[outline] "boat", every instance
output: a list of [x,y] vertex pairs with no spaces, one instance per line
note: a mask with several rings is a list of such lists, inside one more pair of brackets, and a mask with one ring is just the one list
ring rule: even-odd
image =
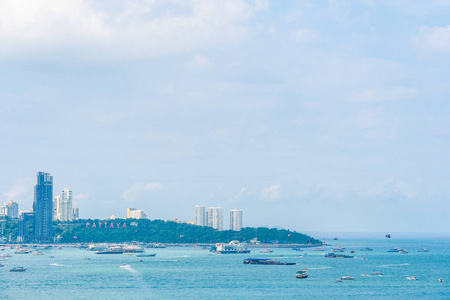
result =
[[333,248],[329,251],[334,252],[344,252],[345,248]]
[[54,256],[47,256],[50,258],[54,258]]
[[386,252],[394,252],[398,253],[399,251],[404,250],[402,248],[398,247],[391,249]]
[[13,253],[18,254],[27,254],[32,253],[30,252],[32,251],[27,248],[20,248],[18,249]]
[[86,250],[89,251],[102,251],[106,249],[107,247],[107,245],[105,244],[101,244],[96,246],[95,244],[91,243],[90,243]]
[[303,270],[299,271],[297,271],[296,276],[296,278],[307,278],[308,276],[306,269],[305,267]]
[[405,254],[409,252],[405,249],[402,249],[397,252],[399,253],[404,253]]
[[123,252],[130,253],[140,253],[144,252],[144,249],[141,247],[137,245],[127,245],[123,247]]
[[323,257],[332,258],[351,258],[355,257],[353,256],[342,254],[328,253],[330,254],[327,254]]
[[440,279],[439,277],[438,282],[444,282],[444,281],[441,277]]
[[218,243],[213,247],[212,251],[218,254],[239,254],[250,253],[251,250],[247,249],[244,244],[238,244],[232,243],[226,244],[222,243]]
[[425,248],[421,249],[419,249],[418,252],[428,252],[429,250]]
[[105,250],[97,251],[95,251],[95,254],[120,254],[124,253],[122,247],[116,246],[115,247],[111,247]]
[[342,275],[341,280],[353,280],[356,278],[349,276],[343,276]]
[[157,244],[150,244],[145,247],[147,248],[166,248],[166,245],[159,243],[155,243]]
[[57,250],[62,250],[62,248],[63,247],[59,246],[58,245]]
[[353,250],[351,250],[350,253],[355,253],[355,251]]
[[5,265],[1,263],[0,262],[0,267],[4,267]]
[[370,275],[366,273],[364,274],[359,274],[363,277],[370,277]]
[[45,253],[41,252],[33,252],[33,255],[45,255]]
[[324,251],[324,249],[320,247],[318,248],[314,248],[313,251]]
[[143,253],[141,254],[137,254],[136,257],[152,257],[156,256],[156,253],[151,254],[147,254]]
[[10,269],[10,272],[24,272],[26,269],[22,267],[17,267]]
[[270,265],[294,265],[297,263],[293,262],[282,262],[276,261],[269,259],[257,259],[251,258],[249,259],[245,259],[243,263],[246,264],[251,264]]
[[373,249],[368,247],[364,248],[361,248],[360,251],[373,251]]
[[268,248],[267,249],[261,250],[260,249],[260,253],[271,253],[274,251]]
[[382,275],[382,273],[380,272],[373,272],[372,275]]
[[410,276],[405,278],[408,280],[416,280],[418,279],[414,276]]

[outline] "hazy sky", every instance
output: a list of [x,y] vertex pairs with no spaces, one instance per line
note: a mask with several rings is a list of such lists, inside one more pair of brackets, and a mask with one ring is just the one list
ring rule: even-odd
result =
[[116,1],[50,0],[34,1],[0,0],[0,201],[17,200],[22,211],[31,207],[37,171],[47,171],[53,175],[55,195],[66,187],[72,189],[82,218],[125,217],[127,206],[143,209],[149,218],[193,220],[195,204],[224,207],[224,227],[229,228],[229,209],[244,209],[244,226],[279,226],[300,231],[450,231],[450,155],[450,0],[273,1],[215,0],[138,0]]

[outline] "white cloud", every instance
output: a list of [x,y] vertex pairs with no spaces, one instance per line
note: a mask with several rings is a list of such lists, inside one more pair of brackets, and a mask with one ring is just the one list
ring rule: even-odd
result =
[[248,194],[248,188],[245,187],[241,188],[241,189],[238,194],[233,197],[233,198],[229,200],[232,202],[233,202],[248,196],[249,192]]
[[421,27],[419,34],[413,38],[413,43],[419,48],[432,51],[439,52],[450,53],[450,25],[446,26],[426,27]]
[[268,8],[261,0],[250,4],[243,0],[210,1],[206,0],[172,1],[159,0],[149,1],[132,0],[117,4],[106,2],[93,2],[85,0],[71,0],[65,1],[49,0],[32,2],[24,1],[7,0],[2,2],[2,10],[0,10],[0,42],[2,46],[0,56],[11,55],[31,56],[45,53],[50,56],[64,53],[65,57],[71,53],[77,56],[88,53],[85,58],[93,56],[97,59],[108,59],[122,57],[143,57],[183,52],[198,48],[213,47],[226,43],[231,43],[241,40],[246,34],[245,24],[257,11]]
[[264,188],[260,196],[260,199],[264,201],[271,202],[275,201],[280,198],[281,194],[281,185],[277,184],[276,185],[272,185],[268,187]]
[[132,202],[139,200],[145,197],[154,192],[162,190],[164,188],[163,184],[157,182],[147,183],[146,184],[138,182],[139,183],[134,183],[130,188],[123,192],[122,196],[121,197],[127,201]]
[[32,202],[33,196],[33,180],[30,178],[26,178],[19,180],[11,189],[6,192],[3,193],[3,199],[6,201],[11,201],[20,202],[26,199],[29,200],[26,202]]

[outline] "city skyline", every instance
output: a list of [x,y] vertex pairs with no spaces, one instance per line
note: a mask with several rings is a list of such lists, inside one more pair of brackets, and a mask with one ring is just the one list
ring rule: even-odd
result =
[[301,231],[450,232],[450,221],[447,216],[450,200],[448,150],[450,146],[448,65],[450,61],[449,2],[441,0],[419,1],[259,1],[247,0],[213,1],[160,1],[92,2],[82,0],[58,5],[49,1],[39,1],[25,8],[8,0],[0,31],[0,40],[4,46],[0,52],[0,125],[2,166],[9,172],[0,174],[0,204],[16,201],[24,211],[33,203],[33,174],[40,169],[55,175],[55,192],[69,186],[74,191],[73,205],[79,207],[82,218],[105,218],[115,214],[125,217],[126,207],[139,207],[151,218],[192,220],[192,206],[201,203],[210,208],[220,204],[226,211],[238,207],[245,211],[245,226],[281,227]]

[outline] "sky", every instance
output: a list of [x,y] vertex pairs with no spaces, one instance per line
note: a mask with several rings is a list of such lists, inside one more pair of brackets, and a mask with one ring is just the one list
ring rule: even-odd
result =
[[48,0],[36,1],[0,0],[0,202],[17,201],[21,210],[28,210],[32,204],[37,171],[46,171],[54,176],[54,195],[66,187],[74,191],[73,207],[80,207],[80,218],[126,217],[126,207],[142,209],[150,219],[194,221],[194,205],[224,207],[224,228],[229,229],[229,209],[244,210],[244,226],[280,227],[303,232],[449,232],[450,124],[450,0],[275,1],[259,0],[130,0],[126,1]]

